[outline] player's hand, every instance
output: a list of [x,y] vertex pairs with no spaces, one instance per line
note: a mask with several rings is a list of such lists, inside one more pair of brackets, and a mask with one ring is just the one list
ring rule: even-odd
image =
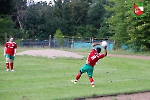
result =
[[3,55],[6,56],[6,54]]
[[106,47],[108,46],[104,46],[104,49],[108,48]]

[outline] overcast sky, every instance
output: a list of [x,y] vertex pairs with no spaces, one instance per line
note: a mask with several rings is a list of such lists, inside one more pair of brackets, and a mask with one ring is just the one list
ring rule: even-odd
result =
[[28,4],[27,2],[27,6],[29,3],[28,1],[31,1],[32,4],[32,1],[34,1],[34,3],[40,2],[41,1],[45,2],[46,1],[48,3],[51,1],[53,3],[51,4],[55,4],[53,2],[53,0],[27,0]]
[[46,1],[48,4],[49,2],[50,1],[54,2],[52,1],[54,0],[34,0],[34,2]]

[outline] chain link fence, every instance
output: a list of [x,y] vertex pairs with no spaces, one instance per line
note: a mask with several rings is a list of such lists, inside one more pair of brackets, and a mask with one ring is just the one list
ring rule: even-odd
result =
[[48,40],[31,39],[15,39],[15,42],[19,45],[17,46],[24,47],[28,47],[26,48],[30,47],[45,48],[64,48],[77,49],[84,48],[88,49],[92,48],[91,45],[94,42],[100,42],[104,40],[107,41],[108,45],[107,47],[110,51],[111,49],[112,51],[114,42],[109,40],[110,39],[102,39],[90,37],[83,38],[79,37],[63,37],[53,38],[50,36]]

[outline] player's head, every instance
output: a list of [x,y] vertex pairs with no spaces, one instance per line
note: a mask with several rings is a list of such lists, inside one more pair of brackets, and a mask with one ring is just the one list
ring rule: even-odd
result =
[[9,41],[12,42],[13,42],[13,37],[10,37]]
[[101,48],[99,47],[96,48],[96,49],[99,54],[101,52]]

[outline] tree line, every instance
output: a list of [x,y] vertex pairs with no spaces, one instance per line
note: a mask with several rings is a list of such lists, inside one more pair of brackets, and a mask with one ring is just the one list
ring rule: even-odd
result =
[[[60,30],[60,36],[65,36],[72,37],[72,36],[85,38],[86,37],[91,37],[102,38],[100,39],[106,38],[115,41],[115,49],[120,48],[124,44],[133,50],[137,51],[144,50],[150,50],[150,28],[149,30],[150,24],[150,14],[148,10],[150,8],[149,1],[143,0],[128,0],[124,1],[120,0],[62,0],[54,0],[54,5],[49,2],[35,2],[37,3],[32,2],[31,5],[27,5],[26,0],[0,0],[0,40],[2,44],[4,41],[4,35],[6,32],[9,36],[13,36],[16,38],[33,39],[37,38],[38,39],[48,39],[50,34],[53,38],[58,30]],[[137,16],[133,15],[133,2],[144,2],[144,8],[146,15],[142,17]]]

